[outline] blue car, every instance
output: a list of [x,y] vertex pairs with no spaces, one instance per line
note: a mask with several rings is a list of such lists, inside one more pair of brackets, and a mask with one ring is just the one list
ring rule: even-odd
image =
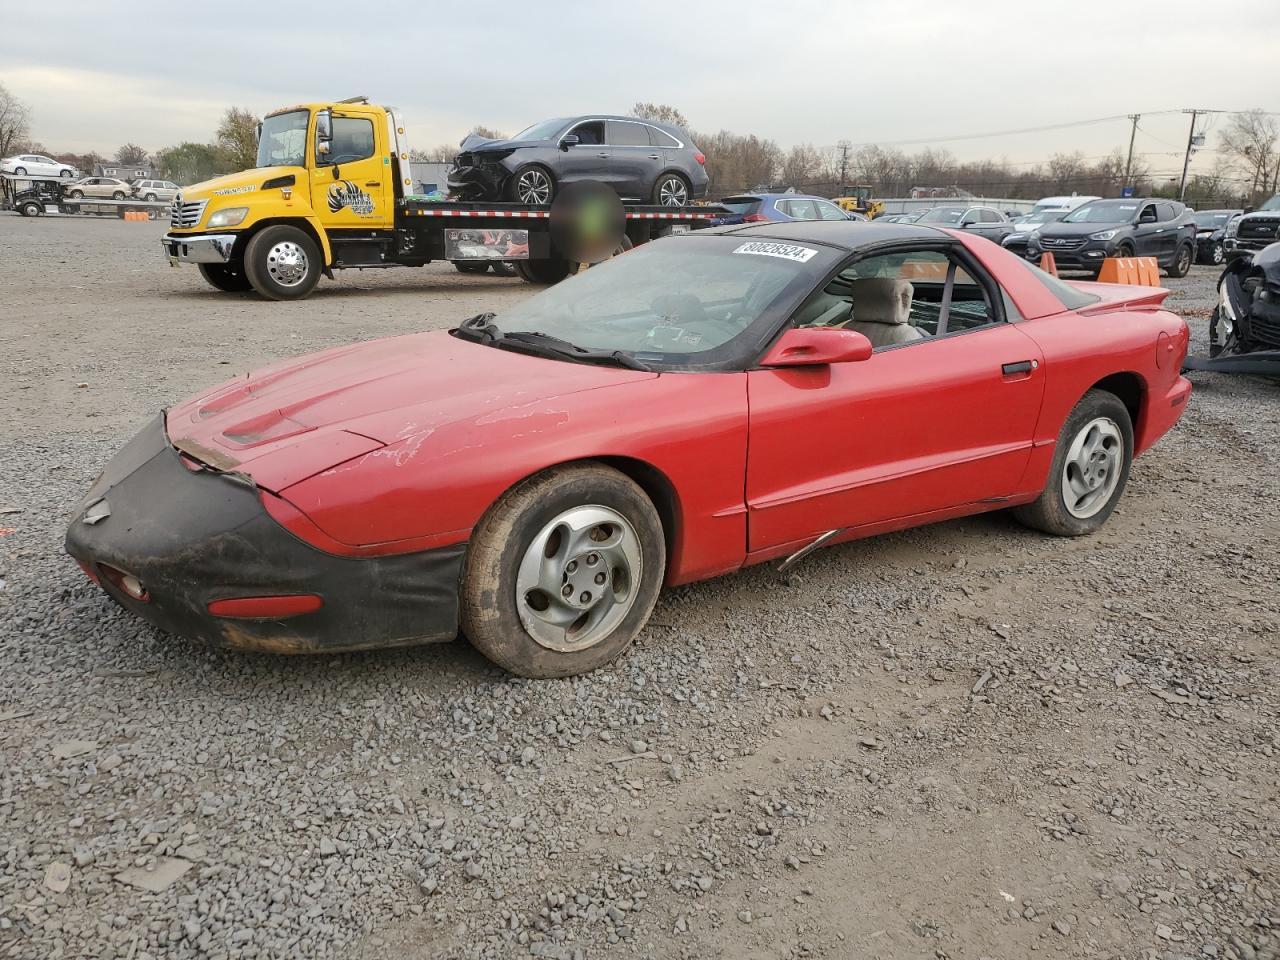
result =
[[819,197],[790,193],[784,194],[758,193],[733,196],[719,201],[718,205],[731,211],[728,215],[714,218],[709,225],[716,226],[771,221],[821,220],[866,220],[861,215],[845,211],[829,200]]

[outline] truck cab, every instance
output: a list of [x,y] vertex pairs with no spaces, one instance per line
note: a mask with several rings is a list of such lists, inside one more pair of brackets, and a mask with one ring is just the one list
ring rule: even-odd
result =
[[260,126],[256,167],[181,189],[172,206],[171,229],[162,241],[170,263],[196,263],[207,280],[223,291],[255,289],[277,300],[308,294],[322,274],[341,266],[382,266],[388,249],[393,247],[397,200],[409,190],[407,154],[398,149],[404,133],[393,111],[360,99],[293,106],[267,114]]

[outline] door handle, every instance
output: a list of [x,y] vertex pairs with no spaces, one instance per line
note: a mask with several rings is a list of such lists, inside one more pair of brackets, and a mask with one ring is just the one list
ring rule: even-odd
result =
[[1022,373],[1031,373],[1038,365],[1038,361],[1034,360],[1025,360],[1014,362],[1006,363],[1002,365],[1002,374],[1006,376]]
[[656,154],[648,154],[648,158],[652,160],[659,160],[661,159],[660,155]]
[[597,157],[602,158],[607,158],[611,155],[606,152],[601,152],[597,154]]
[[367,187],[376,187],[380,186],[380,181],[369,181],[364,184]]

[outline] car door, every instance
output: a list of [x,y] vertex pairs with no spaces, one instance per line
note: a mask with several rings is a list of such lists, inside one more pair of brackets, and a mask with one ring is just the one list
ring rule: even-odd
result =
[[51,158],[43,156],[34,156],[32,166],[31,173],[46,176],[50,176],[57,175],[57,163]]
[[587,120],[576,125],[565,134],[578,136],[578,143],[560,150],[555,172],[558,182],[562,184],[588,180],[606,183],[618,190],[619,186],[617,173],[612,164],[613,152],[606,140],[605,120]]
[[1159,256],[1160,246],[1160,227],[1158,221],[1157,204],[1153,202],[1146,202],[1139,208],[1133,229],[1133,243],[1136,256]]
[[610,120],[606,124],[606,136],[607,146],[612,156],[611,162],[616,178],[616,188],[621,196],[648,202],[652,196],[654,184],[664,167],[663,157],[659,149],[651,144],[648,125],[638,121]]
[[1167,201],[1161,201],[1156,204],[1157,215],[1156,234],[1157,251],[1156,255],[1161,261],[1172,260],[1179,244],[1181,233],[1178,222],[1180,210],[1177,204]]
[[854,280],[879,279],[911,294],[911,325],[919,328],[920,338],[876,349],[870,360],[815,368],[750,370],[748,375],[749,447],[746,493],[749,521],[748,552],[766,551],[806,542],[828,531],[869,528],[978,503],[997,503],[1016,492],[1029,458],[1044,389],[1043,355],[1038,345],[1005,315],[1005,301],[993,279],[958,245],[930,244],[850,261],[827,287],[801,306],[791,321],[797,325],[830,325],[832,310],[847,289],[853,317],[846,325],[853,329],[860,313]]
[[386,130],[383,124],[375,123],[375,117],[355,110],[341,111],[334,109],[331,121],[331,136],[327,153],[316,152],[312,178],[312,204],[320,221],[327,230],[384,228],[393,225],[393,177],[389,154],[385,144]]

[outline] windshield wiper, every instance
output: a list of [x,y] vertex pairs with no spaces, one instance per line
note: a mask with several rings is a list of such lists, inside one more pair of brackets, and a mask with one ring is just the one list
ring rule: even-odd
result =
[[640,371],[651,372],[651,368],[624,351],[593,350],[577,346],[571,342],[555,336],[535,331],[520,331],[504,332],[492,322],[495,313],[481,313],[467,319],[454,330],[454,334],[465,339],[498,347],[580,362],[609,364]]

